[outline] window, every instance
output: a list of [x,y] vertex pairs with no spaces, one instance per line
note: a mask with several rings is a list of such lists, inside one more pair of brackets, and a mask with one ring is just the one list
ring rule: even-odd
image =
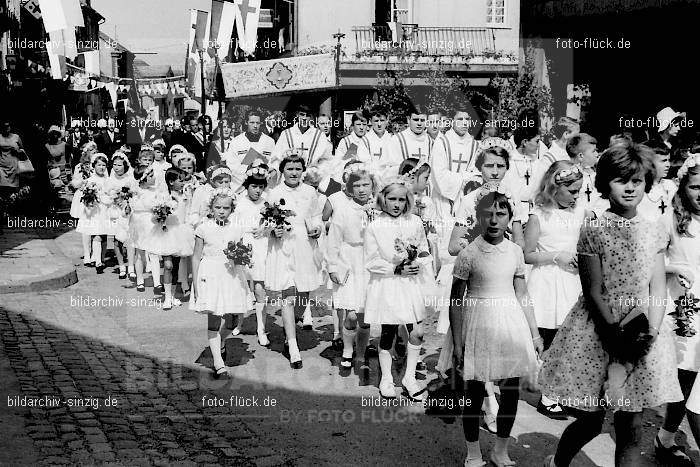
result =
[[391,16],[391,22],[410,23],[411,21],[409,7],[409,0],[391,0],[392,7]]
[[492,24],[496,24],[505,25],[505,0],[487,0],[487,23]]

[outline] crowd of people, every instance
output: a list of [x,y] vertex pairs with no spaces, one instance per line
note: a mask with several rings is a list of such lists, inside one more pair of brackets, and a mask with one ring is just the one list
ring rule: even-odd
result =
[[[547,466],[567,466],[582,447],[601,432],[606,407],[615,409],[616,465],[639,465],[642,409],[667,404],[666,420],[654,442],[658,459],[676,465],[692,465],[674,437],[686,412],[695,435],[700,435],[700,383],[694,384],[700,362],[697,310],[700,218],[700,147],[677,147],[676,139],[685,115],[666,108],[657,114],[658,127],[649,141],[634,141],[628,133],[616,134],[603,145],[567,116],[556,121],[550,146],[541,142],[537,116],[524,111],[511,135],[498,136],[496,128],[486,129],[479,141],[472,136],[469,112],[461,108],[445,114],[414,107],[404,124],[389,133],[387,110],[375,108],[353,114],[349,133],[334,147],[329,136],[330,119],[300,106],[290,127],[273,134],[263,115],[248,111],[241,134],[234,135],[229,124],[222,121],[223,142],[206,118],[165,123],[165,130],[152,138],[142,131],[137,147],[120,140],[109,121],[90,142],[77,129],[63,145],[81,149],[59,171],[62,182],[76,192],[70,210],[83,237],[84,264],[104,274],[108,235],[113,237],[119,277],[144,293],[146,276],[151,273],[155,293],[164,296],[163,309],[172,309],[189,300],[189,309],[208,315],[208,342],[214,361],[213,378],[228,377],[224,344],[227,336],[239,334],[242,317],[255,313],[259,345],[270,346],[266,330],[267,312],[282,308],[286,355],[293,370],[302,368],[303,355],[297,343],[297,325],[313,329],[308,296],[323,287],[331,291],[334,323],[333,345],[342,351],[339,374],[348,377],[352,368],[369,371],[366,358],[379,357],[379,396],[396,399],[392,353],[406,358],[401,385],[406,398],[428,405],[431,396],[418,380],[426,316],[438,313],[437,332],[445,336],[437,367],[438,377],[471,400],[462,417],[467,449],[466,467],[485,465],[479,443],[480,414],[497,439],[489,459],[497,466],[514,465],[508,454],[508,442],[517,411],[521,385],[526,380],[542,390],[537,412],[556,420],[576,419],[563,432],[555,454],[544,461]],[[54,160],[60,155],[61,142],[52,136],[46,149]]]

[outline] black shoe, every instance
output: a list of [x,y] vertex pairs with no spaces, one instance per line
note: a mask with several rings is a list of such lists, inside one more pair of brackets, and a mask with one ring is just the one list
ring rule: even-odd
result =
[[366,348],[365,353],[365,357],[366,359],[373,358],[377,358],[378,356],[378,351],[377,347],[371,344],[369,344]]
[[544,405],[541,399],[538,403],[537,411],[551,419],[556,420],[567,420],[568,416],[564,409],[560,404],[556,403],[549,406]]
[[334,350],[338,351],[343,349],[343,342],[341,337],[334,339],[331,344],[331,348]]
[[126,272],[120,272],[118,278],[122,280],[125,279],[126,279],[127,275]]
[[128,277],[130,281],[135,283],[137,279],[137,277],[135,273],[129,273]]
[[424,362],[419,360],[416,365],[416,371],[425,371],[427,370],[427,366]]
[[674,444],[672,447],[667,448],[662,445],[657,435],[654,441],[655,456],[658,462],[664,465],[681,466],[693,466],[694,464],[685,452],[685,447]]
[[164,285],[154,286],[154,295],[164,295]]
[[95,262],[91,262],[84,264],[86,267],[93,268],[95,267]]
[[216,369],[215,367],[214,371],[213,376],[214,379],[218,379],[222,377],[223,376],[227,378],[230,376],[229,374],[226,366]]
[[136,290],[139,292],[145,292],[145,286],[143,284],[139,284],[138,286],[137,284]]
[[302,369],[303,365],[301,360],[298,361],[292,362],[290,362],[290,364],[291,368],[296,370],[301,369]]
[[103,274],[105,269],[105,265],[103,264],[104,265],[96,266],[96,273],[99,274]]

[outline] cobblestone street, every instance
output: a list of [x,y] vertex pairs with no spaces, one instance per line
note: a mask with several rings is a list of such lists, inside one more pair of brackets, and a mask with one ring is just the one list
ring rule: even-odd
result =
[[[293,373],[282,353],[282,333],[277,316],[268,320],[272,349],[260,348],[254,337],[254,316],[246,319],[242,334],[226,341],[232,380],[212,380],[210,354],[206,346],[206,318],[189,311],[186,306],[163,312],[149,290],[141,295],[113,275],[95,276],[93,270],[80,267],[78,284],[58,291],[4,295],[0,312],[1,350],[10,366],[3,368],[2,422],[12,436],[0,457],[2,465],[60,464],[169,465],[219,464],[238,465],[426,465],[441,457],[447,465],[461,465],[466,452],[459,424],[448,425],[425,415],[419,407],[388,408],[369,406],[369,401],[377,401],[377,364],[373,361],[369,379],[338,376],[339,353],[330,348],[332,333],[329,310],[314,306],[315,331],[299,331],[305,369]],[[523,394],[513,435],[512,457],[522,465],[540,465],[545,455],[552,452],[566,423],[548,420],[535,412],[536,395]],[[595,439],[575,461],[576,466],[611,465],[613,441],[608,433]],[[425,361],[433,369],[440,337],[428,334]],[[646,416],[646,450],[650,452],[652,435],[660,418],[651,410]],[[102,307],[85,307],[89,299],[112,299]],[[52,406],[16,407],[19,402],[50,404]],[[495,436],[484,436],[485,452]],[[141,301],[141,306],[118,305],[120,299],[125,303]]]

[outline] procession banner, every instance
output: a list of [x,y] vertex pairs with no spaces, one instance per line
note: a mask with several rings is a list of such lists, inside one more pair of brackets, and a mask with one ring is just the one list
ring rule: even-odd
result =
[[[227,98],[231,98],[308,90],[334,88],[336,83],[335,59],[333,54],[321,54],[269,60],[221,64],[221,69]],[[207,78],[211,80],[215,79],[215,68],[210,68],[207,72]]]

